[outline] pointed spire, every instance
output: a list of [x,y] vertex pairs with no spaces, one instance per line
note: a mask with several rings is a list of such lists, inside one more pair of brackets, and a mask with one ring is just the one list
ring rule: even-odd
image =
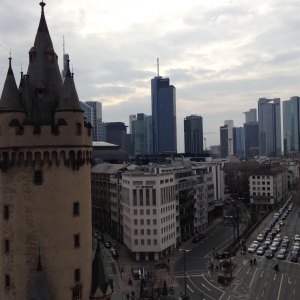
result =
[[34,279],[33,284],[31,288],[29,299],[32,300],[41,300],[39,299],[47,300],[51,300],[51,297],[42,268],[40,258],[40,254],[39,252],[38,259],[38,265],[36,273]]
[[67,68],[66,77],[71,77],[70,66],[69,64],[70,62],[69,58],[67,61]]
[[44,32],[49,33],[45,17],[44,12],[44,6],[47,4],[42,1],[42,2],[39,3],[41,7],[41,17],[38,29],[38,32]]
[[63,85],[62,92],[58,106],[56,110],[78,111],[82,111],[80,104],[74,81],[71,75],[70,68],[69,64],[70,60],[67,60],[67,71],[64,83]]
[[6,79],[4,85],[2,93],[0,100],[0,110],[6,110],[23,111],[23,109],[21,105],[19,93],[13,72],[11,64],[11,62],[12,58],[10,53],[9,62],[9,66]]

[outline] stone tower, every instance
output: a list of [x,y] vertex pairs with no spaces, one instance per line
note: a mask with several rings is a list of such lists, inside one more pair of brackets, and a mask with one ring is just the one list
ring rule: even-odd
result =
[[0,101],[0,239],[3,251],[0,260],[0,299],[11,300],[55,299],[59,300],[74,299],[89,299],[92,281],[92,249],[90,163],[92,156],[92,140],[91,125],[84,122],[84,114],[81,109],[72,74],[69,67],[63,84],[58,65],[58,58],[54,50],[46,22],[44,12],[45,3],[41,2],[41,16],[33,47],[29,50],[29,65],[27,75],[21,74],[21,81],[18,89],[9,57],[9,66]]

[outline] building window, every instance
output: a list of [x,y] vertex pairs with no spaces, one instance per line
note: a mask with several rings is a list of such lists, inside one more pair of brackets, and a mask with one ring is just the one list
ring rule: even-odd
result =
[[252,176],[253,179],[255,179],[255,176]]
[[41,170],[36,170],[34,173],[34,181],[35,185],[41,185],[43,181],[43,174]]
[[157,245],[157,239],[154,239],[154,245]]
[[146,212],[147,215],[150,215],[150,209],[147,209]]
[[44,99],[45,97],[45,91],[43,90],[37,90],[37,98],[40,99]]
[[80,280],[80,269],[76,269],[74,273],[75,281],[75,282],[79,282]]
[[142,209],[140,209],[140,215],[144,215],[144,210]]
[[156,209],[153,209],[153,215],[156,215]]
[[146,189],[146,205],[149,206],[150,204],[150,198],[149,193],[149,189]]
[[138,220],[136,219],[134,219],[134,225],[138,225]]
[[134,209],[134,215],[137,215],[137,209]]
[[136,229],[134,229],[134,235],[138,235],[138,230]]
[[153,225],[157,225],[157,219],[153,219]]
[[257,176],[257,179],[260,179],[260,176]]
[[36,53],[35,52],[31,52],[29,55],[29,59],[30,63],[33,63],[35,61]]
[[136,189],[133,189],[133,205],[136,206],[137,206],[137,196]]
[[5,275],[5,288],[10,288],[10,276],[9,275]]
[[8,205],[4,205],[3,209],[5,210],[3,210],[4,216],[3,215],[4,219],[5,220],[9,220],[9,206]]
[[10,241],[6,239],[4,245],[4,252],[7,253],[8,253],[10,248],[9,242]]
[[140,205],[143,206],[143,191],[141,188],[139,191],[140,203]]
[[155,206],[156,206],[156,189],[152,189],[152,205]]
[[72,288],[72,300],[82,299],[82,286],[80,285],[76,285],[76,286]]
[[148,236],[151,235],[151,229],[147,229],[147,234]]
[[254,185],[257,183],[254,181],[251,183]]
[[144,219],[141,219],[140,221],[140,225],[144,225]]
[[262,181],[262,185],[265,185],[265,181]]
[[76,123],[76,135],[81,135],[82,134],[81,123]]
[[147,219],[147,225],[150,225],[150,219]]
[[253,192],[254,197],[256,194],[256,192]]
[[135,239],[134,242],[135,245],[138,245],[138,239]]
[[271,182],[267,181],[267,185],[270,185],[270,183]]
[[79,234],[75,234],[74,237],[74,248],[79,248],[80,246],[80,235]]
[[157,229],[153,229],[153,234],[156,235],[157,235]]
[[141,239],[141,245],[144,245],[144,239]]
[[141,229],[140,232],[141,235],[144,235],[144,229]]
[[147,245],[151,245],[151,239],[147,239]]
[[80,207],[79,202],[75,202],[74,204],[73,202],[73,216],[79,216],[80,212]]
[[46,53],[46,58],[47,62],[52,63],[54,63],[54,57],[53,53]]

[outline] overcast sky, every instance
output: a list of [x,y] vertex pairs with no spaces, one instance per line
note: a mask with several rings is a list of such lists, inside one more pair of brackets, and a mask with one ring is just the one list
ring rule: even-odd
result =
[[[244,119],[244,111],[257,107],[257,101],[259,97],[288,99],[299,94],[300,74],[300,0],[294,0],[250,0],[230,1],[206,0],[166,1],[158,0],[59,0],[47,0],[45,8],[45,15],[55,51],[59,57],[60,68],[62,67],[63,45],[63,36],[65,36],[66,49],[74,69],[76,87],[81,101],[94,100],[102,102],[103,108],[103,121],[110,122],[121,121],[128,125],[128,115],[139,113],[151,114],[150,79],[157,75],[156,59],[160,59],[160,76],[169,77],[171,83],[176,87],[177,99],[177,120],[178,152],[184,151],[183,132],[183,118],[189,115],[196,114],[203,116],[204,132],[215,132],[206,136],[207,146],[219,144],[219,127],[223,125],[225,119],[233,119],[235,126],[242,126]],[[28,53],[33,44],[39,21],[41,10],[37,0],[1,0],[0,13],[0,84],[2,89],[7,70],[10,48],[12,53],[12,64],[17,83],[20,79],[21,63],[25,73],[28,67]]]

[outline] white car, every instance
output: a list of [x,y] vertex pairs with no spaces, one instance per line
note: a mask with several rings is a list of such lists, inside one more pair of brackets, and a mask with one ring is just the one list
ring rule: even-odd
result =
[[259,234],[257,237],[257,241],[261,241],[260,242],[264,240],[264,235],[263,234]]
[[248,251],[249,253],[253,253],[257,250],[258,246],[258,244],[253,244],[249,246]]
[[300,241],[300,235],[298,234],[297,233],[294,237],[295,242],[296,241]]
[[268,248],[274,252],[277,251],[277,245],[275,244],[273,244]]
[[255,241],[252,242],[252,245],[257,245],[258,248],[260,243],[260,242],[255,240]]

